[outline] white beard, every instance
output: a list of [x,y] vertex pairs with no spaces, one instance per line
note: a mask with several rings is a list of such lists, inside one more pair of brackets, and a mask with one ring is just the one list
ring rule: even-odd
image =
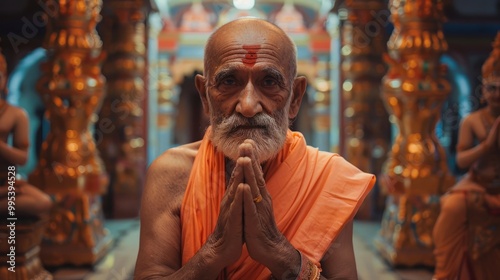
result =
[[[212,129],[211,141],[216,148],[223,152],[225,156],[235,161],[239,158],[239,146],[245,139],[252,139],[256,144],[256,154],[260,164],[276,156],[284,145],[289,124],[288,113],[288,104],[283,109],[271,115],[260,113],[251,118],[246,118],[235,112],[232,116],[226,117],[212,113],[210,117]],[[260,128],[244,129],[238,129],[239,126],[252,126]],[[215,111],[211,107],[211,112]]]

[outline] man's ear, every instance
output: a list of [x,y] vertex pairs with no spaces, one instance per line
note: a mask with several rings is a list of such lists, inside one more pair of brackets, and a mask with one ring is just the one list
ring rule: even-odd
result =
[[295,78],[292,90],[293,95],[292,98],[290,105],[289,114],[289,119],[294,119],[297,115],[299,111],[303,96],[304,96],[306,90],[307,84],[307,80],[304,76],[300,76],[300,77]]
[[198,73],[195,77],[195,85],[198,91],[203,107],[203,109],[204,113],[208,115],[209,113],[209,109],[207,97],[206,85],[205,81],[206,81],[205,77],[199,74]]

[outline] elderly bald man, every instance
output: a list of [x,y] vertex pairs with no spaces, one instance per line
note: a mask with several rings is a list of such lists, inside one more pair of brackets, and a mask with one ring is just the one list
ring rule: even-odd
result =
[[205,49],[204,74],[197,76],[195,82],[202,101],[204,110],[210,117],[211,124],[202,140],[168,150],[152,163],[149,168],[142,202],[140,247],[135,272],[135,279],[357,279],[352,242],[352,218],[374,183],[374,176],[360,171],[336,154],[319,151],[307,145],[301,133],[289,131],[289,122],[297,116],[306,87],[306,78],[296,76],[296,51],[293,42],[280,28],[264,20],[246,18],[230,22],[216,30],[209,39]]

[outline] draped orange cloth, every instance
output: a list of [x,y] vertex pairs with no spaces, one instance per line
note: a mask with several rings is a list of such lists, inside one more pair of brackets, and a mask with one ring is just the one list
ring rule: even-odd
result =
[[[273,200],[274,214],[278,228],[295,248],[299,250],[318,266],[321,259],[346,222],[353,217],[375,182],[375,177],[371,174],[364,173],[336,154],[329,153],[307,146],[302,134],[288,130],[284,147],[274,160],[267,163],[265,176],[266,186]],[[225,191],[225,170],[223,154],[215,148],[209,140],[210,127],[204,136],[193,166],[186,190],[181,209],[182,239],[182,262],[183,266],[200,249],[214,229],[219,215],[221,201]],[[251,259],[245,247],[239,261],[225,269],[227,279],[269,279],[271,273],[267,268]]]

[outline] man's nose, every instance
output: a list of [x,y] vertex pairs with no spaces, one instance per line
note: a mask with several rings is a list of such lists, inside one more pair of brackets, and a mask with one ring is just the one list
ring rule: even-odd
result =
[[240,95],[238,103],[236,107],[236,112],[240,113],[245,117],[249,118],[254,116],[262,111],[261,99],[259,93],[255,89],[255,88],[250,81],[243,90]]

